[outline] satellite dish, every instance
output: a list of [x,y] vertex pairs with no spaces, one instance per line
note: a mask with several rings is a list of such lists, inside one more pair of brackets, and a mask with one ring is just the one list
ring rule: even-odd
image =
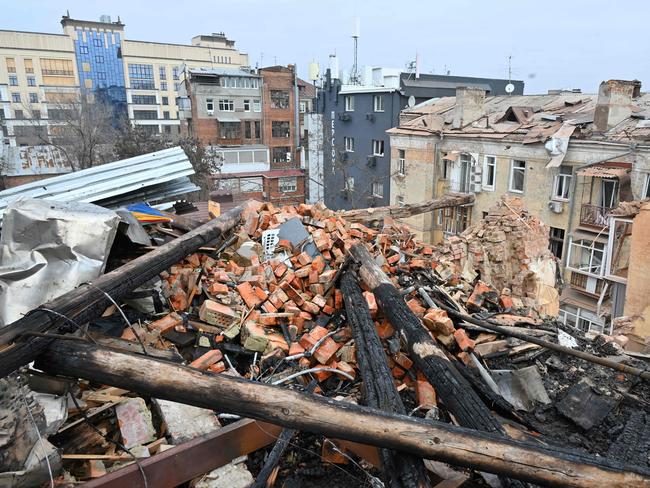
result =
[[512,83],[508,83],[505,87],[505,89],[506,93],[510,94],[514,92],[515,87]]
[[412,94],[408,99],[408,107],[411,108],[415,106],[415,102],[416,102],[415,98]]

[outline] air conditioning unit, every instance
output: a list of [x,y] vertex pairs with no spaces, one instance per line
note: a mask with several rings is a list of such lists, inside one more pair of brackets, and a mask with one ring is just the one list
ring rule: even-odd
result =
[[352,117],[351,116],[350,114],[346,113],[339,113],[338,118],[342,121],[350,121]]
[[207,115],[211,116],[215,113],[214,112],[213,110],[207,110]]
[[292,157],[291,152],[287,152],[286,155],[286,162],[290,162],[292,161]]
[[376,156],[370,155],[371,156],[367,156],[367,166],[370,167],[376,167],[377,161],[377,160]]
[[563,212],[564,208],[564,203],[559,201],[549,201],[548,204],[549,209],[553,212],[557,214],[559,214]]
[[366,115],[366,119],[372,122],[374,122],[375,118],[375,115],[372,113],[367,113]]

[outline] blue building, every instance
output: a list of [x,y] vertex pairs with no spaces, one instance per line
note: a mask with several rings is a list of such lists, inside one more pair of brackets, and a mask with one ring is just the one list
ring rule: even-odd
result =
[[398,125],[400,112],[405,108],[432,98],[455,95],[457,87],[464,86],[479,87],[491,95],[505,95],[508,83],[513,85],[512,94],[523,95],[524,81],[439,75],[407,73],[383,68],[375,68],[367,71],[364,84],[345,84],[329,68],[318,96],[317,111],[323,115],[324,196],[325,204],[332,209],[349,209],[388,205],[390,193],[390,140],[385,131]]

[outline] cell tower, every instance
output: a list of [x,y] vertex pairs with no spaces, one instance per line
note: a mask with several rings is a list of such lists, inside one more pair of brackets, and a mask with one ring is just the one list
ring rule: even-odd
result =
[[353,63],[352,69],[349,80],[349,84],[360,84],[360,78],[358,66],[358,40],[360,36],[360,21],[359,17],[355,17],[355,23],[354,30],[352,36],[354,44]]

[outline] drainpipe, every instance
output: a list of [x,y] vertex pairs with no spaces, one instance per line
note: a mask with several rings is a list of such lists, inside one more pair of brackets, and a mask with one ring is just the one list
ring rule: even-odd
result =
[[[293,75],[294,87],[293,86],[294,94],[294,142],[297,154],[300,147],[300,131],[299,108],[299,98],[297,80],[297,65],[294,63],[293,67],[294,71]],[[300,165],[301,169],[304,169],[304,159],[301,150],[300,152]]]

